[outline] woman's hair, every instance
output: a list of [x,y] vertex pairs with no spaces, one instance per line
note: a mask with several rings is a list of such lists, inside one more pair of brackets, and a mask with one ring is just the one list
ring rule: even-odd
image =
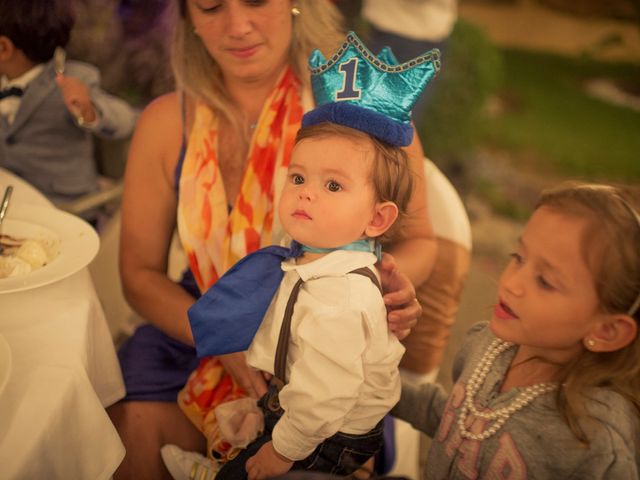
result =
[[[640,322],[640,312],[631,310],[640,293],[640,218],[638,214],[638,196],[625,189],[606,185],[569,183],[543,193],[536,208],[545,207],[564,214],[585,219],[588,223],[582,238],[581,253],[592,275],[601,311],[607,313],[631,314],[636,322]],[[616,392],[629,400],[640,415],[640,341],[637,337],[628,346],[613,352],[594,352],[584,349],[580,356],[562,368],[559,374],[559,381],[563,386],[558,392],[558,405],[561,413],[578,439],[588,444],[588,440],[577,420],[586,414],[583,401],[589,389],[597,387],[607,388]]]
[[[232,126],[240,131],[240,120],[234,113],[234,108],[222,80],[222,72],[200,39],[195,33],[193,24],[190,18],[185,0],[177,0],[177,18],[172,47],[172,64],[177,86],[192,97],[204,102],[228,119]],[[309,84],[309,75],[307,67],[308,57],[314,49],[319,49],[326,56],[336,51],[344,37],[341,14],[330,0],[298,0],[294,3],[302,13],[292,18],[292,35],[289,54],[289,62],[298,78],[305,84]]]
[[8,37],[17,49],[21,50],[28,59],[36,64],[49,61],[53,56],[54,51],[57,46],[65,47],[69,41],[71,32],[75,19],[69,0],[0,0],[0,35]]
[[332,136],[338,136],[350,138],[356,140],[369,142],[373,147],[375,153],[371,167],[371,173],[370,177],[377,202],[391,201],[397,205],[399,213],[398,218],[394,223],[379,239],[384,243],[392,241],[401,227],[402,222],[406,215],[413,188],[413,175],[410,169],[408,155],[402,148],[390,145],[356,129],[328,122],[306,127],[299,130],[295,140],[296,144],[305,139]]

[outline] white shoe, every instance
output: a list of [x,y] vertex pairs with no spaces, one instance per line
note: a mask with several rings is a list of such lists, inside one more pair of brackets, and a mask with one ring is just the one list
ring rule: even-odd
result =
[[213,480],[220,467],[218,463],[196,452],[185,451],[175,445],[167,444],[162,447],[160,452],[164,463],[174,480],[188,480],[192,479]]

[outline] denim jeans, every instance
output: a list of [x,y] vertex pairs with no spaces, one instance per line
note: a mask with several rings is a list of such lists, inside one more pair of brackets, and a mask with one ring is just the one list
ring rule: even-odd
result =
[[[323,441],[308,457],[293,464],[292,470],[305,470],[323,472],[344,476],[354,472],[367,460],[375,455],[382,446],[383,442],[383,435],[382,420],[372,430],[365,434],[348,434],[339,432]],[[271,440],[271,434],[277,422],[283,413],[281,409],[275,412],[266,406],[270,398],[274,398],[275,387],[271,385],[268,393],[263,396],[258,403],[262,408],[265,419],[265,432],[250,444],[233,459],[225,464],[216,476],[216,480],[238,480],[247,478],[245,463],[252,456],[266,443]]]

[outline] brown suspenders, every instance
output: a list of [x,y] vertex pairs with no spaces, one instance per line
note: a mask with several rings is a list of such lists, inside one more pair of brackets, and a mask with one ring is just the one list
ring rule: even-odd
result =
[[[303,280],[299,279],[294,286],[287,302],[278,340],[274,365],[274,376],[271,380],[271,384],[275,386],[278,392],[285,385],[286,363],[292,316],[293,311]],[[368,277],[380,291],[382,295],[382,288],[375,274],[368,267],[362,267],[349,272],[347,274],[358,274]],[[273,412],[281,409],[276,395],[268,399],[267,405]]]

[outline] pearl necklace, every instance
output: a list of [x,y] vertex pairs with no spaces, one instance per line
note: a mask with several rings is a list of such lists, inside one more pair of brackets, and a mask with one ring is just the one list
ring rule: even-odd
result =
[[[542,383],[526,387],[522,391],[510,405],[490,412],[482,412],[477,410],[474,403],[474,399],[485,380],[497,356],[514,346],[515,344],[496,339],[492,343],[479,362],[474,370],[465,387],[465,396],[457,422],[463,438],[474,440],[484,440],[495,434],[513,414],[526,406],[539,396],[557,389],[557,384]],[[494,421],[487,429],[480,433],[472,433],[465,425],[469,413],[474,417]]]

